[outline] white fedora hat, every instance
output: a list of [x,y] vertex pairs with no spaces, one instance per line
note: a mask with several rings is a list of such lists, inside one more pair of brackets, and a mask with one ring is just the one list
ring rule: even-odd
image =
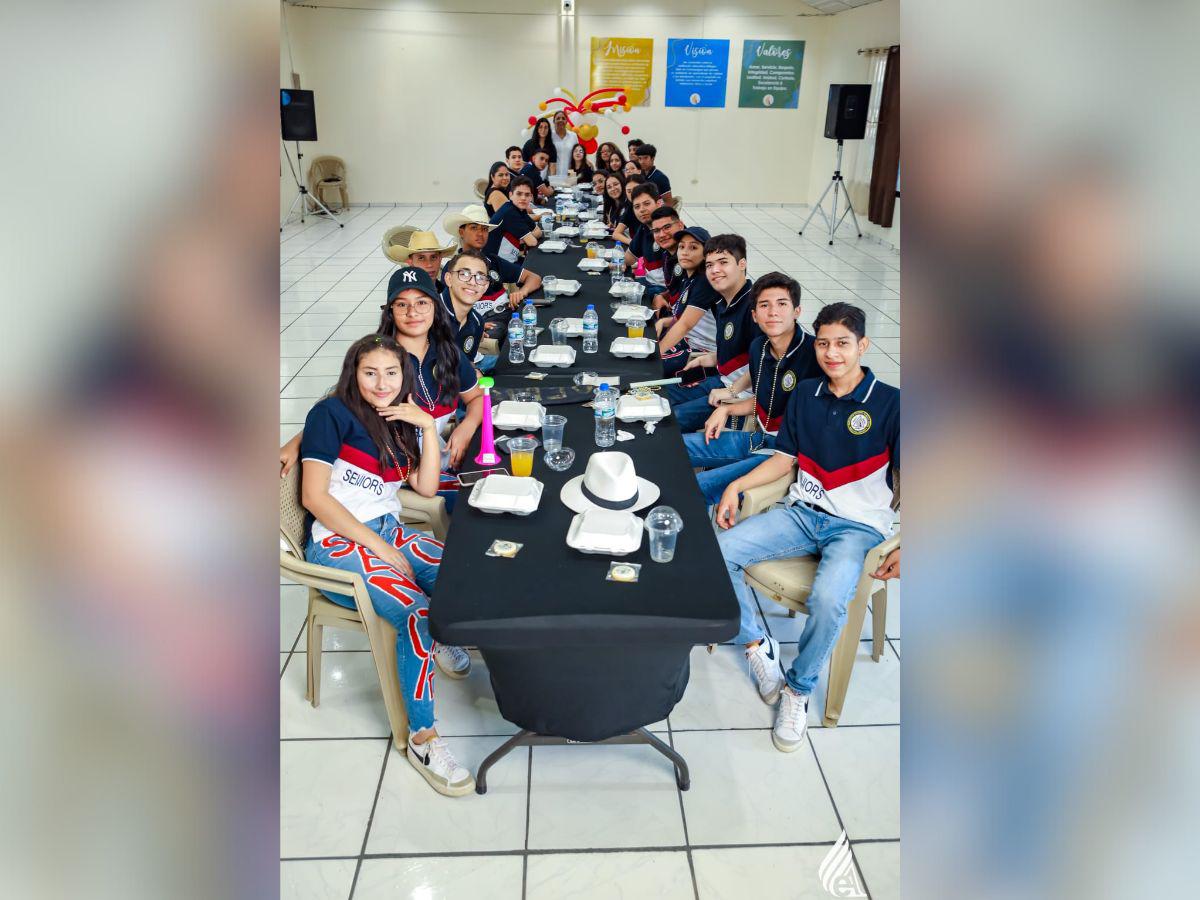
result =
[[589,459],[585,473],[570,480],[564,485],[560,493],[560,499],[574,512],[582,512],[590,508],[627,511],[631,512],[651,505],[659,498],[660,488],[648,480],[637,476],[632,459],[625,452],[609,451],[594,453]]
[[472,204],[463,208],[462,212],[447,214],[443,220],[443,228],[454,240],[458,239],[460,227],[467,224],[473,224],[482,225],[491,230],[499,226],[490,223],[490,217],[485,208],[479,204]]

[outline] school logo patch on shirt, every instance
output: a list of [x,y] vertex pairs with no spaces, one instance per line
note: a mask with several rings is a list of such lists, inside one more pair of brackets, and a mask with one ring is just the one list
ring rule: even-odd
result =
[[674,268],[674,275],[677,277],[683,275],[683,270],[681,264],[676,264]]
[[850,432],[855,435],[861,435],[870,430],[872,423],[871,415],[866,410],[858,410],[851,414],[847,420],[847,427]]
[[724,339],[729,341],[732,337],[734,332],[734,322],[728,322],[725,327],[724,332]]
[[472,349],[475,342],[475,338],[472,334],[465,339],[463,344],[463,348],[464,352],[469,353]]
[[494,282],[498,282],[500,279],[497,271],[493,269],[489,271],[489,278]]
[[784,391],[790,391],[795,387],[797,380],[796,375],[794,371],[788,370],[784,375],[781,381],[781,389]]

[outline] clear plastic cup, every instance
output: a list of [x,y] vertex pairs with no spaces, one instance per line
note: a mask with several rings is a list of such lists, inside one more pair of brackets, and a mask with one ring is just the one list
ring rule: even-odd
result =
[[507,443],[511,458],[512,475],[519,477],[528,477],[532,475],[533,460],[536,443],[532,438],[521,437],[512,439]]
[[678,533],[683,529],[682,519],[673,508],[666,506],[659,506],[652,509],[646,516],[645,527],[649,534],[649,546],[651,558],[654,562],[665,563],[672,561],[674,555]]
[[568,343],[567,338],[567,328],[565,320],[559,318],[555,318],[548,324],[553,345],[565,345]]
[[641,338],[644,336],[645,326],[645,321],[640,320],[631,320],[627,322],[627,336],[632,339]]
[[587,258],[592,259],[596,259],[602,248],[600,244],[593,241],[586,244]]
[[550,414],[543,417],[542,434],[542,441],[544,449],[547,454],[562,447],[565,425],[567,420],[565,416],[554,414]]

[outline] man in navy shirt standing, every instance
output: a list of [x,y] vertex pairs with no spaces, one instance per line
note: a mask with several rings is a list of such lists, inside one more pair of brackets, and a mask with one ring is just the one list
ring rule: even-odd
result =
[[660,170],[656,166],[656,157],[657,151],[655,145],[643,143],[634,150],[636,161],[649,183],[655,184],[659,191],[660,197],[665,204],[671,200],[671,186],[669,178]]
[[[814,321],[816,356],[824,377],[799,382],[791,394],[772,456],[727,486],[718,507],[719,543],[741,610],[741,629],[735,641],[742,644],[761,699],[768,704],[780,703],[771,737],[777,749],[792,752],[804,741],[808,700],[841,631],[868,552],[893,533],[894,470],[898,474],[900,457],[899,389],[881,383],[860,361],[869,346],[862,309],[839,301],[823,308]],[[820,560],[808,602],[809,613],[791,666],[784,672],[778,641],[765,635],[756,618],[757,604],[744,579],[745,568],[765,560],[819,554]],[[741,492],[787,476],[798,464],[798,478],[789,491],[788,505],[755,516],[733,527]],[[899,577],[900,551],[896,548],[873,575],[880,580]]]

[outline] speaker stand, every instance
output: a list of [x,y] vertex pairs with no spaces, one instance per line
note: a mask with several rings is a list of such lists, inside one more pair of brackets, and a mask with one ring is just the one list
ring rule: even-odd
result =
[[[310,201],[325,212],[330,218],[336,221],[334,213],[316,196],[310,193],[297,173],[297,166],[302,173],[302,161],[303,155],[297,140],[296,145],[297,162],[295,167],[287,151],[285,143],[281,142],[283,153],[288,162],[293,179],[296,185],[297,193],[287,214],[281,222],[280,229],[281,233],[295,211],[298,203],[300,207],[300,221],[302,225],[305,221],[305,216],[308,212],[307,205]],[[344,223],[337,222],[339,228],[344,228]]]
[[[851,216],[858,238],[863,236],[841,173],[843,141],[840,137],[837,141],[837,150],[836,167],[831,181],[810,213],[798,233],[801,237],[816,213],[820,212],[828,225],[829,245],[833,245],[833,241],[836,231],[841,225],[847,213]],[[822,205],[832,189],[832,215],[827,215]],[[844,197],[846,208],[838,219],[838,200],[839,190]]]

